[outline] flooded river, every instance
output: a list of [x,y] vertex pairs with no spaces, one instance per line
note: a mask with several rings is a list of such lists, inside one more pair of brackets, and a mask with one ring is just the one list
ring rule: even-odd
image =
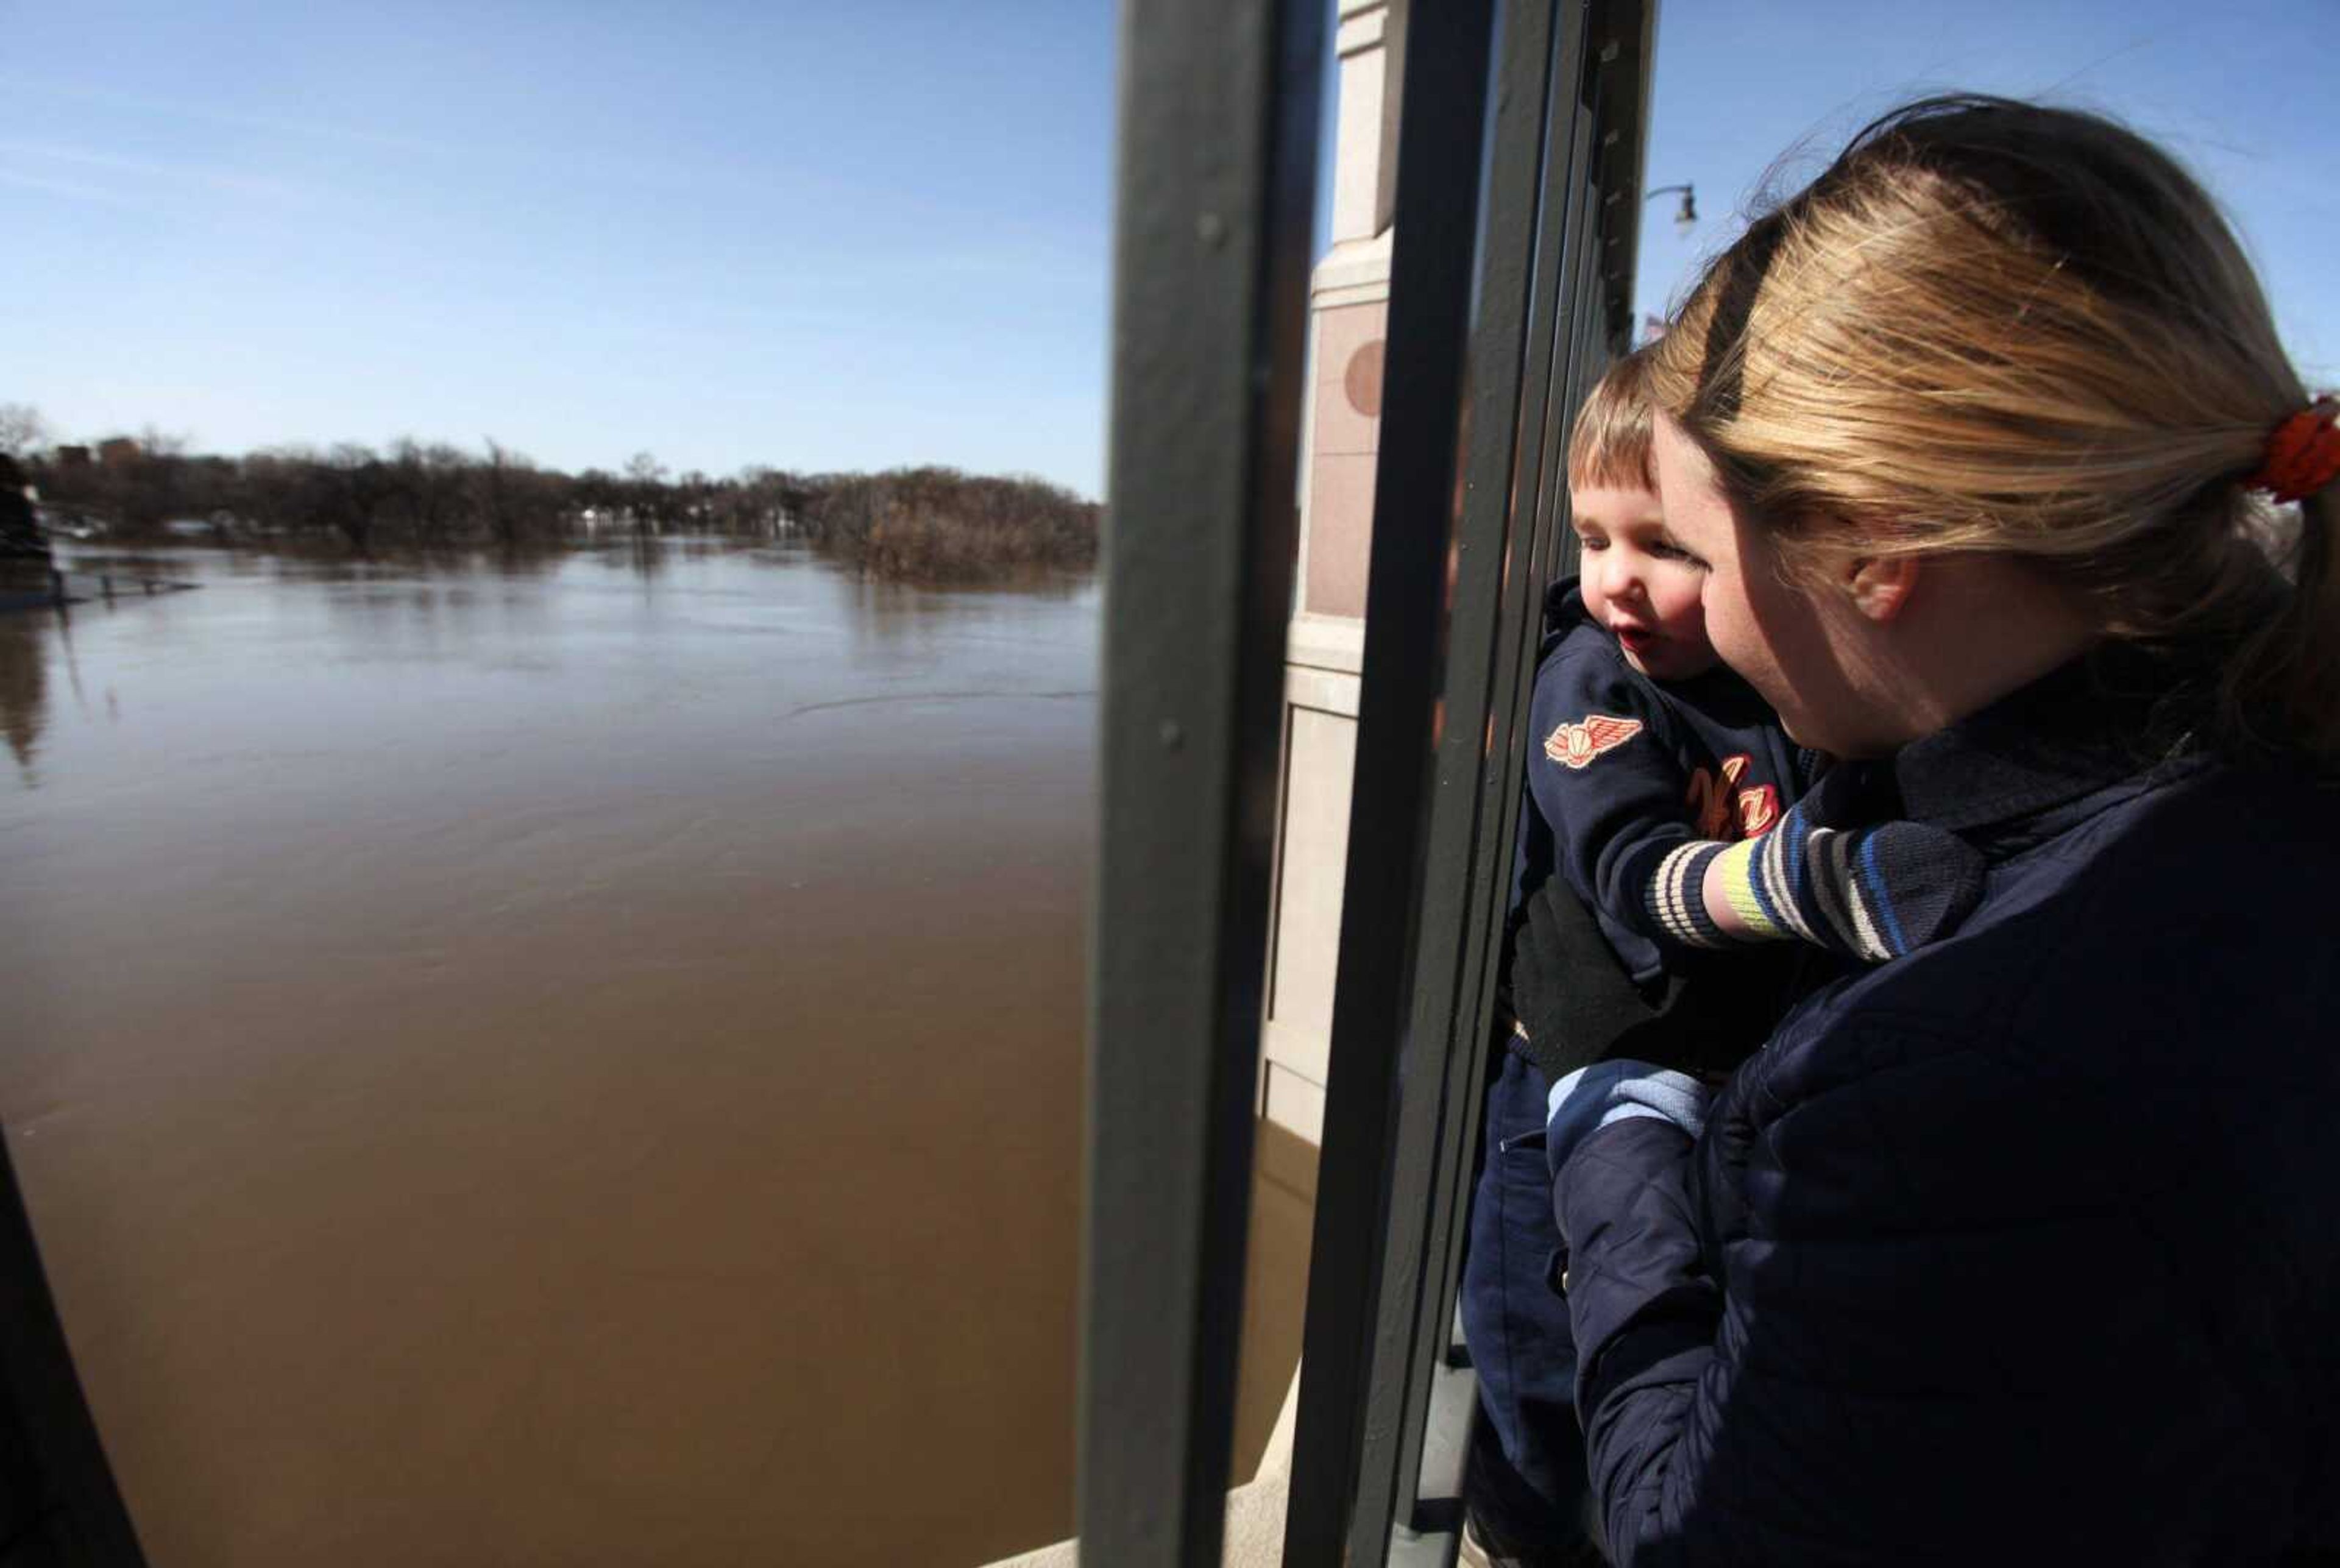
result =
[[92,1405],[157,1568],[292,1564],[975,1563],[1067,1532],[1071,1508],[1084,908],[1094,817],[1096,591],[941,592],[862,583],[788,551],[677,543],[510,563],[352,566],[184,550],[159,564],[199,590],[0,620],[0,1109]]

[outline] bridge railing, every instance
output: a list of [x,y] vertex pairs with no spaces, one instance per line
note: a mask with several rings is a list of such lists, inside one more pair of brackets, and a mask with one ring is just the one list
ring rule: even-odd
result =
[[[1543,584],[1571,561],[1562,469],[1565,421],[1593,377],[1628,342],[1653,9],[1649,0],[1453,0],[1393,11],[1403,81],[1390,311],[1357,745],[1316,1223],[1284,1559],[1289,1564],[1452,1560],[1472,1389],[1451,1329],[1525,748],[1528,681]],[[1085,1560],[1116,1567],[1217,1562],[1232,1408],[1277,739],[1274,715],[1292,576],[1293,497],[1323,15],[1322,5],[1133,0],[1125,12],[1103,751],[1104,809],[1093,980],[1080,1525]]]

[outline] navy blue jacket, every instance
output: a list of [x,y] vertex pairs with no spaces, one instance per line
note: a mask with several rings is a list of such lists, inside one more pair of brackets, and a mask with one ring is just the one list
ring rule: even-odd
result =
[[1718,1096],[1701,1139],[1646,1118],[1605,1127],[1581,1143],[1554,1181],[1592,1479],[1619,1565],[2293,1562],[2340,1545],[2340,1016],[2339,795],[2292,774],[2208,762],[2154,718],[2144,680],[2083,661],[1902,752],[1892,764],[1904,814],[1962,834],[1993,863],[1983,904],[1951,938],[1810,997]]
[[1743,680],[1723,666],[1689,680],[1661,684],[1631,668],[1613,636],[1588,617],[1574,578],[1554,583],[1547,597],[1547,629],[1532,691],[1527,779],[1531,809],[1523,812],[1515,898],[1524,900],[1555,868],[1593,911],[1603,933],[1637,983],[1653,981],[1689,949],[1660,947],[1662,929],[1645,904],[1659,863],[1669,852],[1694,838],[1732,841],[1761,830],[1798,798],[1808,780],[1810,758],[1788,739],[1774,713]]

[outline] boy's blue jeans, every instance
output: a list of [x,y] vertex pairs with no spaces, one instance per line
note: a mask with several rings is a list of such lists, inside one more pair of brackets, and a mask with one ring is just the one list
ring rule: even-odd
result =
[[1573,1402],[1575,1358],[1566,1305],[1551,1281],[1552,1261],[1561,1244],[1552,1211],[1552,1182],[1541,1137],[1505,1151],[1503,1142],[1544,1129],[1549,1084],[1542,1071],[1500,1046],[1486,1100],[1485,1158],[1471,1213],[1469,1241],[1460,1295],[1464,1335],[1475,1371],[1484,1423],[1494,1442],[1473,1444],[1472,1510],[1510,1537],[1556,1543],[1581,1534],[1588,1484],[1583,1444]]

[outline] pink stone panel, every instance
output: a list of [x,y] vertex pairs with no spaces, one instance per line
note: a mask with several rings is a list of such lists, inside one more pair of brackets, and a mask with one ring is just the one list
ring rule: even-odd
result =
[[1375,302],[1329,308],[1318,313],[1316,355],[1313,375],[1314,420],[1303,609],[1316,614],[1363,615],[1382,391],[1386,303]]
[[1312,465],[1303,608],[1311,613],[1361,617],[1364,611],[1376,457],[1373,452],[1330,452],[1320,450]]

